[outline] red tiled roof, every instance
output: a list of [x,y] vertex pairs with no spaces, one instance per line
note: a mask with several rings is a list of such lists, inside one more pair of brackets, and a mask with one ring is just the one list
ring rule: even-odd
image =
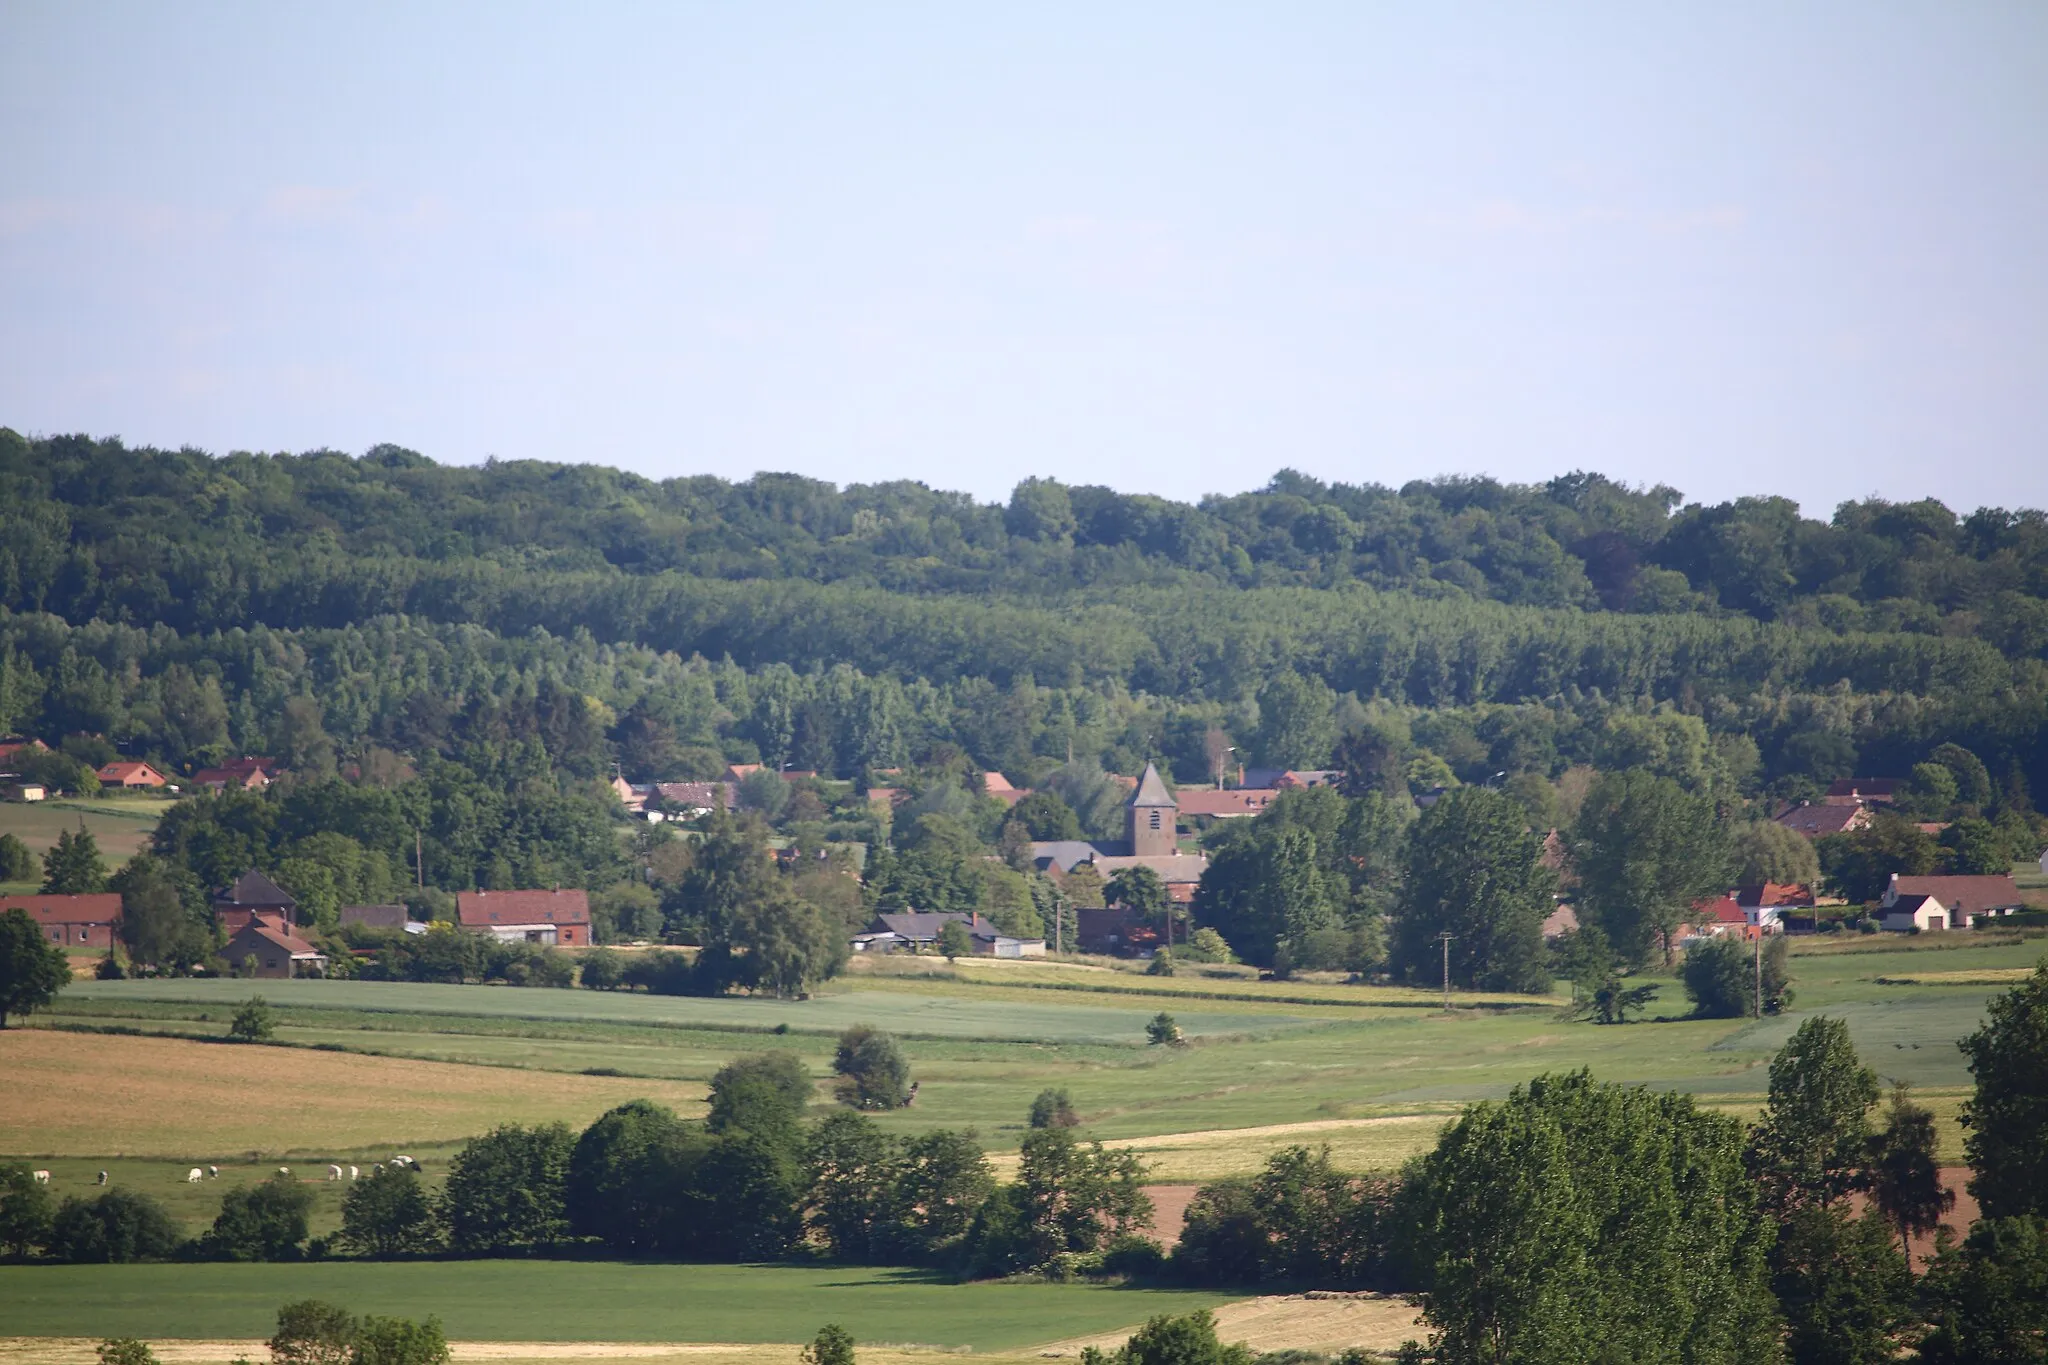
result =
[[259,939],[283,950],[295,957],[304,956],[323,956],[318,947],[307,941],[273,927],[266,922],[258,920],[250,923],[235,935],[236,941],[251,938]]
[[1696,922],[1702,924],[1735,925],[1748,925],[1747,917],[1733,897],[1724,895],[1709,901],[1697,902],[1694,907]]
[[1257,815],[1280,794],[1272,789],[1240,789],[1221,791],[1210,789],[1183,789],[1176,794],[1179,813],[1191,816],[1228,817]]
[[97,775],[104,781],[126,782],[136,778],[148,778],[160,783],[163,779],[152,766],[145,762],[110,762],[99,769]]
[[31,738],[24,740],[16,740],[0,741],[0,763],[10,760],[24,750],[46,751],[47,747],[37,739]]
[[1746,885],[1737,888],[1734,894],[1739,905],[1762,907],[1811,907],[1817,902],[1810,888],[1797,884],[1767,883],[1760,885]]
[[118,893],[87,894],[20,895],[0,897],[0,914],[10,909],[23,909],[41,926],[65,924],[112,924],[120,922],[122,915],[122,898]]
[[589,910],[586,892],[579,889],[556,890],[473,891],[457,893],[458,922],[464,926],[485,927],[492,925],[553,924],[589,924]]

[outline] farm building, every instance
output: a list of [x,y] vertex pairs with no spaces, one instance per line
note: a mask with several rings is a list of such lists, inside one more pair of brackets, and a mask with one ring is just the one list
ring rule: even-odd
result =
[[2026,908],[2026,903],[2011,875],[1948,875],[1902,876],[1894,873],[1880,905],[1889,913],[1896,904],[1915,894],[1936,897],[1952,919],[1947,928],[1973,928],[1986,921],[2009,915]]
[[122,899],[118,893],[63,895],[25,895],[0,897],[0,912],[18,908],[28,913],[49,940],[69,947],[110,948],[118,931],[122,915]]
[[230,938],[221,955],[237,972],[261,978],[287,979],[299,976],[318,976],[324,974],[328,959],[316,946],[283,929],[261,920],[248,923]]
[[977,913],[909,911],[877,914],[866,933],[853,937],[854,950],[864,952],[918,951],[935,950],[944,924],[958,922],[966,929],[975,955],[1001,958],[1040,957],[1047,951],[1043,938],[1022,938],[1005,934]]
[[524,941],[549,945],[586,946],[590,943],[590,919],[587,895],[582,889],[475,891],[457,893],[457,920],[462,928],[490,934],[502,941]]
[[371,928],[403,930],[409,932],[425,932],[426,925],[410,920],[406,905],[400,904],[382,905],[344,905],[339,907],[337,922],[342,928],[354,925]]
[[1919,893],[1892,896],[1876,918],[1880,928],[1891,932],[1943,931],[1952,927],[1951,910],[1933,895]]
[[257,791],[269,786],[277,769],[271,759],[244,757],[215,767],[202,769],[194,774],[193,782],[197,787],[216,792],[232,789]]

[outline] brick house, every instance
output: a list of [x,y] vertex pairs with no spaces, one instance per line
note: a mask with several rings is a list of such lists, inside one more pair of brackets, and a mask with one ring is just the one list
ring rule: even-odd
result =
[[146,762],[117,761],[108,763],[96,771],[103,787],[127,790],[135,790],[159,788],[167,785],[167,779],[151,765]]
[[112,947],[122,919],[122,898],[118,893],[0,896],[0,913],[17,908],[26,911],[51,943],[71,948],[93,948],[102,950]]
[[277,929],[289,930],[296,921],[297,901],[259,870],[251,869],[237,879],[233,885],[217,894],[211,905],[222,928],[232,934],[253,922],[264,922]]
[[278,769],[274,761],[266,758],[242,757],[215,767],[202,769],[193,775],[194,786],[216,792],[231,789],[259,791],[269,785]]
[[457,921],[462,928],[489,934],[502,941],[521,941],[560,946],[587,946],[590,942],[590,915],[586,892],[579,889],[475,891],[457,893]]
[[299,976],[319,976],[324,974],[329,959],[316,947],[284,928],[259,920],[247,923],[230,938],[221,955],[231,966],[252,976],[267,979],[288,979]]

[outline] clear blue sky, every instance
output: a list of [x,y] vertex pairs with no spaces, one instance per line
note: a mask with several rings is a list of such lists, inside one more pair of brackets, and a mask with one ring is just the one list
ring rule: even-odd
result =
[[1481,472],[1524,481],[1584,467],[1710,499],[1777,491],[1823,516],[1843,497],[1940,495],[1954,506],[2048,504],[2048,3],[1366,4],[125,4],[0,0],[0,425],[223,450],[406,445],[447,462],[526,457],[614,463],[655,475],[793,470],[842,483],[907,477],[996,498],[1027,473],[1188,498],[1258,485],[1280,466],[1353,482]]

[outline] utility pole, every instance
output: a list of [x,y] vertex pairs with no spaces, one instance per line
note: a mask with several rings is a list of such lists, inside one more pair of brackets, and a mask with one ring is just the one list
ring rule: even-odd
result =
[[416,879],[418,887],[422,890],[424,889],[423,867],[423,847],[420,830],[416,827],[415,835],[416,839]]
[[1761,963],[1761,925],[1755,941],[1754,971],[1755,1015],[1760,1020],[1762,1016]]
[[1451,1012],[1451,1002],[1448,957],[1449,944],[1456,937],[1444,930],[1436,937],[1442,946],[1443,962],[1443,978],[1444,1010],[1447,1015]]

